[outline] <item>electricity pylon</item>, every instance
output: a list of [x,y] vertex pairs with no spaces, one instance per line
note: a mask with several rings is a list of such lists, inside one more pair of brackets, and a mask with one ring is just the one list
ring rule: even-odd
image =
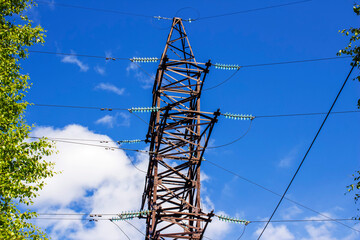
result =
[[147,140],[150,144],[150,152],[149,163],[143,196],[141,209],[147,208],[150,212],[146,220],[146,239],[202,239],[205,230],[214,213],[204,213],[201,208],[200,187],[200,167],[210,135],[219,115],[219,110],[214,113],[200,111],[200,97],[205,78],[211,65],[210,61],[204,64],[196,62],[195,58],[181,19],[174,18],[157,71],[153,91],[152,107],[160,109],[151,113]]

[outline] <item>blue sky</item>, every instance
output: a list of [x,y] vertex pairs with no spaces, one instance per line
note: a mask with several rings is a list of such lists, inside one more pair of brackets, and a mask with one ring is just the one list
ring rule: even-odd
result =
[[[331,57],[348,43],[337,31],[359,24],[352,11],[353,0],[333,1],[314,0],[299,4],[223,17],[205,19],[184,24],[197,60],[242,65]],[[56,0],[54,5],[42,4],[28,12],[30,17],[47,30],[45,46],[36,46],[29,50],[71,53],[124,58],[139,57],[160,57],[164,48],[171,21],[65,7],[55,4],[68,4],[155,16],[192,18],[209,16],[287,3],[291,1],[135,1],[77,1]],[[221,86],[203,93],[201,102],[203,111],[215,111],[260,115],[317,112],[327,112],[350,69],[349,59],[243,68],[232,79]],[[27,101],[38,104],[46,104],[125,108],[150,106],[152,79],[128,61],[106,61],[102,59],[31,53],[29,59],[22,63],[24,72],[29,73],[33,86],[27,96]],[[102,149],[58,143],[59,154],[49,159],[56,162],[64,174],[48,184],[35,208],[44,212],[76,212],[137,210],[145,177],[128,162],[132,159],[145,169],[147,158],[130,152],[113,152]],[[279,193],[283,193],[325,116],[310,116],[255,119],[248,134],[237,143],[205,152],[205,158]],[[331,115],[288,193],[287,197],[334,218],[349,218],[357,214],[352,195],[344,195],[355,170],[360,169],[359,126],[360,114],[353,113]],[[127,139],[144,139],[148,125],[125,111],[107,111],[33,106],[28,109],[26,116],[28,123],[35,124],[34,135],[40,136],[122,140]],[[249,220],[263,220],[269,217],[280,198],[205,162],[201,167],[207,179],[203,181],[203,198],[207,208]],[[359,234],[337,223],[273,223],[262,239],[357,239]],[[109,223],[86,224],[39,220],[54,239],[91,239],[99,234],[106,239],[125,239],[121,232]],[[249,121],[236,121],[223,118],[215,125],[210,145],[215,146],[230,142],[244,133],[249,125]],[[359,82],[349,80],[333,111],[355,110],[360,93]],[[291,219],[322,218],[315,213],[284,201],[273,219]],[[207,236],[213,239],[237,239],[243,229],[241,225],[225,224],[214,221]],[[204,88],[215,86],[234,72],[211,68]],[[262,225],[254,222],[247,227],[243,239],[256,239]],[[140,66],[151,75],[155,74],[157,63],[145,63]],[[123,224],[133,239],[143,239],[142,235]],[[138,149],[147,149],[145,143],[129,146]],[[107,192],[123,191],[105,198]],[[148,121],[149,115],[143,113],[142,118]],[[143,223],[137,221],[138,227],[143,228]],[[112,181],[119,184],[112,189]],[[60,185],[69,180],[67,187]],[[72,194],[65,192],[69,188]]]

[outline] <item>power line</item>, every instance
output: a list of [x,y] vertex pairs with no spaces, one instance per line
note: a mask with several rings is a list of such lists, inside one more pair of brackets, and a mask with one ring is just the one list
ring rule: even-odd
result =
[[[111,107],[107,108],[99,107],[86,106],[66,105],[41,104],[35,103],[31,106],[46,107],[64,108],[85,109],[89,109],[105,111],[129,111],[129,109],[125,108],[115,108]],[[262,118],[267,118],[284,117],[301,116],[322,115],[327,114],[324,112],[314,112],[310,113],[303,113],[283,114],[262,115],[259,115],[255,116],[255,119]],[[348,110],[346,111],[339,111],[329,113],[331,114],[339,114],[356,113],[360,113],[360,111],[354,110]]]
[[87,146],[91,146],[105,148],[107,150],[121,150],[132,151],[144,153],[149,153],[149,151],[143,150],[133,149],[117,147],[111,147],[103,145],[92,144],[79,142],[70,141],[60,140],[53,139],[49,139],[49,140],[57,142],[72,144],[82,145]]
[[316,140],[324,125],[329,115],[342,91],[348,80],[356,64],[354,64],[351,69],[346,78],[335,99],[332,104],[328,112],[321,125],[314,138],[304,156],[296,171],[288,185],[286,189],[278,203],[270,217],[259,236],[258,239],[259,240],[266,229],[272,218],[273,217],[289,189],[302,166],[307,156]]
[[120,226],[110,219],[109,220],[110,222],[117,226],[117,228],[121,230],[121,231],[127,238],[128,239],[130,240],[129,236],[122,230]]
[[42,4],[59,6],[61,7],[74,8],[86,10],[88,10],[100,12],[104,12],[117,14],[124,15],[149,18],[154,18],[154,16],[147,15],[135,13],[119,11],[110,9],[108,9],[94,8],[68,4],[58,3],[43,1],[35,1],[38,3]]
[[[106,150],[116,150],[133,151],[143,153],[150,153],[149,151],[143,150],[133,149],[117,147],[111,147],[103,145],[90,144],[86,143],[70,141],[49,138],[50,141],[54,141],[64,143],[82,145],[89,146],[100,147],[104,148]],[[141,172],[146,174],[147,172],[137,167],[137,165],[130,159],[129,159],[134,168]],[[40,137],[29,137],[32,138],[36,138],[38,139]]]
[[[241,175],[219,165],[209,160],[204,161],[208,163],[209,163],[216,167],[221,169],[233,175],[238,177],[243,180],[267,191],[273,194],[281,197],[282,195],[266,187],[247,178]],[[341,221],[336,221],[336,219],[334,219],[322,213],[304,205],[298,202],[287,197],[285,197],[283,198],[301,207],[311,211],[324,217],[328,219],[336,222],[346,227],[355,231],[360,232],[360,231],[347,225],[340,222]]]
[[236,75],[240,69],[239,67],[239,69],[235,71],[232,75],[229,75],[231,76],[227,78],[218,84],[205,89],[202,91],[207,91],[213,89],[214,89],[222,85],[228,81]]
[[[205,161],[208,162],[213,165],[226,171],[246,181],[263,189],[276,195],[281,196],[281,195],[265,187],[246,178],[221,166],[215,163],[208,160]],[[320,215],[329,219],[329,220],[337,222],[336,220],[329,217],[317,211],[297,202],[286,197],[284,198],[302,207],[312,211]],[[82,214],[64,213],[40,213],[37,215],[91,215],[91,214],[81,213]],[[106,148],[106,146],[97,145],[91,144],[85,144],[73,142],[67,142],[65,143],[79,144],[84,145],[101,147]],[[146,173],[146,172],[140,169],[131,161],[131,164],[138,170],[144,173]],[[340,222],[337,223],[339,223],[351,229],[359,232],[359,231],[344,224]],[[112,214],[108,213],[110,214],[93,214],[94,215],[117,215],[117,213]],[[145,152],[141,150],[128,149],[124,149],[127,150],[138,151]],[[122,149],[120,148],[113,148],[116,149]]]
[[[45,1],[37,1],[37,3],[53,6],[58,6],[62,7],[71,8],[101,12],[117,14],[124,15],[139,17],[149,18],[156,19],[172,20],[173,19],[168,17],[154,16],[148,15],[121,11],[110,9],[95,8],[76,5],[65,4],[61,3],[57,3]],[[192,22],[201,20],[221,17],[240,14],[265,10],[275,8],[293,5],[308,2],[312,0],[303,0],[305,1],[290,2],[290,3],[275,5],[264,7],[234,12],[204,17],[200,18],[192,19],[183,19],[183,21]]]
[[232,144],[240,140],[248,134],[251,128],[253,120],[251,120],[248,128],[246,132],[236,139],[228,143],[216,146],[210,146],[206,148],[208,149],[212,149],[224,147]]
[[49,54],[56,55],[74,56],[79,57],[97,58],[108,60],[131,60],[131,58],[127,58],[113,57],[100,56],[92,55],[81,54],[69,53],[56,52],[42,51],[28,50],[28,52],[35,53]]
[[243,65],[240,67],[253,67],[270,66],[274,65],[289,64],[299,63],[312,62],[320,61],[333,60],[338,59],[351,58],[351,56],[345,56],[341,57],[336,57],[318,58],[313,59],[297,60],[292,61],[276,62],[264,63],[248,65]]
[[[338,219],[297,219],[277,220],[273,220],[270,222],[279,223],[283,223],[302,222],[325,222],[344,221],[359,221],[358,219],[350,218],[340,218]],[[77,218],[57,217],[34,217],[33,220],[68,220],[87,221],[95,220],[100,221],[104,221],[113,220],[110,218],[95,218],[97,219],[91,218]],[[249,220],[250,223],[262,223],[267,222],[267,220]],[[129,223],[130,222],[125,220],[128,224],[133,225]],[[137,230],[140,232],[139,228]],[[50,214],[45,214],[48,215],[52,215]],[[53,215],[57,215],[59,214],[55,214]],[[80,214],[78,215],[82,215],[84,214]]]
[[120,213],[38,213],[36,214],[40,216],[45,215],[63,216],[98,216],[113,215],[117,215]]
[[[351,56],[343,56],[339,57],[334,57],[316,58],[312,59],[296,60],[291,61],[275,62],[263,63],[244,65],[240,65],[239,68],[254,67],[268,66],[277,65],[288,64],[301,63],[312,62],[323,61],[340,59],[351,58]],[[129,61],[133,58],[115,57],[110,57],[94,55],[81,54],[71,53],[53,52],[49,51],[41,51],[29,50],[28,52],[45,54],[58,55],[73,56],[82,57],[95,58],[109,60],[129,60]],[[136,64],[139,68],[152,78],[154,76],[152,76],[143,69],[137,64]],[[230,80],[228,79],[223,82]],[[229,77],[232,78],[233,76]],[[222,82],[220,85],[223,84]]]
[[124,108],[105,108],[101,107],[83,106],[66,105],[62,105],[44,104],[39,104],[35,103],[37,104],[33,104],[33,106],[45,107],[49,107],[66,108],[83,109],[89,109],[105,111],[128,111],[128,109]]
[[[312,1],[310,0],[303,0],[305,1],[290,2],[290,3],[275,5],[264,7],[259,8],[251,9],[240,11],[228,13],[216,15],[204,17],[198,18],[196,21],[213,18],[215,18],[227,16],[240,14],[252,12],[265,10],[275,8],[287,6],[303,3]],[[194,19],[193,21],[195,21]]]
[[[345,218],[341,219],[306,219],[284,220],[272,220],[271,222],[283,223],[296,222],[323,222],[340,221],[359,221],[359,220],[352,218]],[[251,223],[260,223],[267,222],[267,220],[254,220],[256,221],[251,221]]]
[[337,57],[321,58],[314,59],[300,60],[291,61],[279,62],[266,63],[249,65],[238,66],[237,70],[232,75],[224,80],[218,84],[214,86],[205,89],[202,91],[207,91],[218,87],[222,85],[232,79],[237,73],[241,68],[246,67],[252,67],[269,66],[287,64],[301,63],[312,62],[321,61],[338,59],[345,58],[349,58],[352,56],[345,56],[341,57]]
[[237,239],[238,240],[240,240],[243,236],[245,232],[247,225],[244,225],[243,228],[243,230],[241,234]]
[[[311,113],[302,113],[286,114],[268,115],[260,115],[255,117],[255,119],[263,118],[267,118],[284,117],[303,116],[310,116],[317,115],[321,115],[328,114],[325,112],[315,112]],[[338,114],[355,113],[360,113],[360,111],[352,110],[348,110],[350,111],[342,111],[332,112],[329,114]]]
[[125,143],[137,143],[146,141],[144,140],[121,140],[117,141],[102,139],[88,139],[70,138],[60,138],[48,136],[43,136],[41,137],[28,137],[30,138],[39,139],[43,138],[47,138],[50,140],[62,140],[79,141],[92,142],[109,143],[109,142],[114,143],[120,144]]
[[134,225],[128,221],[124,219],[124,221],[130,225],[140,233],[147,238],[148,238],[141,230]]

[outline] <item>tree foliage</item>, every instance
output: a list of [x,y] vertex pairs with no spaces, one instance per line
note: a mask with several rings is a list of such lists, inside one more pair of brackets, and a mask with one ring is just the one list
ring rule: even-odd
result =
[[[350,37],[348,46],[347,46],[343,49],[339,51],[337,55],[345,54],[353,57],[353,59],[350,66],[354,66],[360,69],[360,28],[359,28],[352,27],[348,29],[344,29],[340,31],[339,32],[344,35]],[[349,192],[354,193],[354,199],[356,204],[360,198],[360,171],[356,171],[356,172],[353,176],[354,183],[347,186],[348,193]],[[358,4],[354,4],[353,9],[354,13],[358,16],[360,16],[360,5]],[[357,79],[359,82],[360,80],[360,76],[359,74],[353,79]],[[360,107],[360,99],[359,98],[357,105],[359,109]]]
[[[360,198],[360,171],[356,171],[356,174],[353,174],[354,181],[355,183],[348,186],[346,187],[348,187],[348,191],[350,192],[354,191],[355,197],[354,195],[355,203],[356,201],[357,203]],[[359,219],[360,221],[360,218]]]
[[28,141],[28,138],[31,128],[26,122],[24,118],[24,113],[29,103],[24,100],[25,94],[27,90],[30,86],[28,82],[29,76],[21,73],[20,61],[27,58],[27,47],[44,42],[44,30],[39,26],[33,27],[31,22],[25,14],[26,9],[34,5],[33,0],[0,0],[0,239],[46,239],[46,235],[39,230],[35,225],[31,224],[28,220],[36,215],[36,213],[26,208],[33,203],[33,199],[37,196],[37,192],[44,186],[44,179],[53,175],[53,164],[43,160],[43,157],[50,155],[53,151],[53,145],[44,139],[32,142]]
[[[353,61],[351,63],[352,67],[354,64],[359,70],[360,68],[360,57],[359,59],[360,53],[360,28],[352,27],[348,29],[344,29],[340,31],[339,32],[345,36],[346,36],[350,37],[348,45],[343,49],[338,52],[337,55],[339,56],[343,54],[352,56],[353,57]],[[354,13],[358,16],[360,16],[360,5],[356,3],[353,7],[353,9]],[[358,75],[354,78],[360,81],[360,75]],[[357,105],[359,109],[360,107],[360,99],[359,98]]]

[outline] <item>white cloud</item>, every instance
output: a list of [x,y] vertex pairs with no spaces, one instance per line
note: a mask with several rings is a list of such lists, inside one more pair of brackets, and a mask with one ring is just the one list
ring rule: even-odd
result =
[[123,95],[125,91],[125,88],[119,88],[109,83],[102,83],[98,84],[95,88],[96,89],[98,89],[112,92],[119,95]]
[[200,178],[201,182],[204,182],[209,181],[210,177],[203,171],[201,171],[200,174]]
[[101,67],[97,65],[97,66],[94,67],[95,72],[96,72],[101,75],[105,75],[105,68],[103,67]]
[[[75,56],[64,56],[61,61],[61,62],[65,63],[69,63],[77,65],[80,69],[80,71],[84,72],[88,71],[89,68],[88,65],[87,65],[82,62]],[[73,51],[72,52],[73,54]]]
[[[295,239],[295,236],[291,233],[287,227],[288,226],[283,225],[273,226],[274,225],[270,223],[267,227],[267,228],[263,234],[262,237],[263,240],[291,240]],[[263,228],[264,227],[259,227],[254,234],[254,236],[259,236]]]
[[[353,234],[346,236],[343,233],[340,239],[335,236],[337,227],[338,227],[336,223],[332,222],[316,222],[312,224],[306,224],[305,227],[306,232],[308,236],[306,237],[301,238],[301,240],[309,240],[313,239],[322,240],[334,240],[355,239],[357,238],[353,238]],[[314,216],[306,218],[308,220],[323,219],[325,218],[320,215],[316,216]],[[322,214],[332,218],[337,218],[331,214],[327,212],[323,212]]]
[[[83,212],[90,213],[118,213],[122,211],[139,210],[145,175],[133,167],[128,156],[121,150],[109,151],[104,148],[63,143],[57,142],[58,154],[48,157],[48,160],[56,163],[55,170],[63,172],[46,181],[46,185],[35,202],[35,207],[38,212],[69,213]],[[115,239],[124,238],[118,228],[108,221],[101,221],[93,223],[82,221],[40,220],[36,223],[47,230],[52,239],[72,239],[76,240]],[[33,136],[50,136],[56,138],[106,139],[111,140],[108,136],[93,133],[86,128],[78,125],[70,125],[62,129],[56,129],[49,127],[39,127],[33,132]],[[131,239],[143,239],[142,235],[126,223],[119,223]],[[146,170],[148,158],[138,155],[136,158],[138,167]],[[144,221],[134,220],[130,222],[140,229],[144,230]],[[116,143],[109,143],[103,146],[116,147]]]
[[151,77],[146,74],[143,73],[135,63],[131,62],[126,69],[126,70],[129,75],[132,71],[133,72],[135,77],[138,81],[142,83],[142,86],[140,86],[144,89],[148,89],[152,87],[154,83],[155,76],[153,74]]
[[116,118],[113,116],[109,115],[105,115],[105,116],[99,119],[94,123],[99,124],[105,125],[111,128],[113,127],[116,121]]
[[129,127],[130,125],[130,115],[126,113],[124,113],[120,112],[122,113],[117,113],[114,115],[106,115],[94,122],[97,124],[101,124],[106,126],[110,128],[117,126]]
[[[278,223],[273,223],[269,224],[262,237],[263,240],[290,240],[294,239],[305,240],[351,240],[359,239],[360,234],[354,231],[348,229],[348,231],[344,233],[344,227],[334,222],[328,221],[323,222],[310,222],[294,223],[290,223],[286,225]],[[324,219],[324,216],[319,215],[308,217],[302,219],[309,220],[315,220]],[[258,237],[262,230],[264,226],[259,226],[253,235],[254,237]],[[288,212],[293,212],[296,214],[290,219],[297,219],[294,216],[299,214],[301,210],[300,211],[290,207]],[[335,216],[333,216],[329,213],[325,212],[321,214],[328,216],[332,218],[338,218]],[[359,229],[360,226],[356,226],[355,229]]]

